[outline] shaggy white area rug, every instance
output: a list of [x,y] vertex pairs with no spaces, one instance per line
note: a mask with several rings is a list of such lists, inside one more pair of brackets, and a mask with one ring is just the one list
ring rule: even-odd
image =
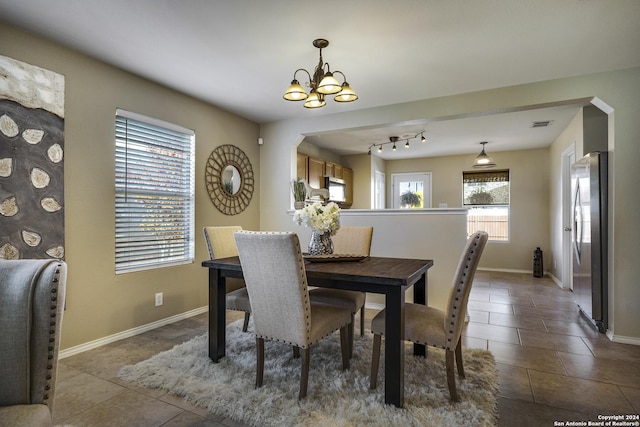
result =
[[311,363],[308,394],[305,400],[298,401],[300,359],[293,359],[292,347],[276,342],[265,342],[265,362],[264,387],[255,389],[255,337],[250,326],[249,333],[241,332],[241,320],[227,326],[227,342],[226,357],[216,364],[209,359],[207,335],[200,336],[134,365],[123,367],[118,377],[145,387],[162,389],[210,411],[253,426],[493,426],[496,422],[496,399],[498,384],[498,375],[493,356],[488,351],[473,349],[463,350],[466,379],[457,381],[460,403],[452,403],[449,399],[444,363],[444,351],[429,347],[427,359],[412,356],[412,346],[407,343],[405,354],[405,409],[384,404],[384,340],[377,390],[369,390],[372,335],[356,336],[350,370],[342,371],[339,334],[335,333],[311,348]]

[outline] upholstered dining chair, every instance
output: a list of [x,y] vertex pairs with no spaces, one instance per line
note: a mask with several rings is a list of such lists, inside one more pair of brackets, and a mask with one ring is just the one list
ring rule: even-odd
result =
[[263,386],[264,360],[264,339],[280,341],[294,346],[294,355],[302,354],[299,399],[303,399],[307,393],[310,359],[310,346],[335,331],[340,329],[340,335],[343,369],[349,369],[349,358],[348,327],[350,320],[350,312],[346,309],[323,304],[310,304],[305,267],[297,234],[290,232],[258,232],[241,231],[234,233],[242,268],[252,306],[257,350],[256,388]]
[[[364,307],[367,293],[356,291],[343,290],[324,288],[318,288],[310,291],[310,297],[312,302],[325,303],[348,308],[352,314],[352,323],[350,331],[350,339],[353,343],[353,333],[355,326],[355,314],[360,310],[360,334],[364,336]],[[373,227],[369,226],[342,226],[332,238],[334,246],[334,253],[339,254],[369,255],[371,244],[373,231]]]
[[[208,226],[203,228],[205,239],[209,253],[210,259],[223,258],[238,256],[238,253],[233,234],[234,232],[242,230],[242,226]],[[227,278],[227,288],[233,289],[226,294],[226,309],[231,310],[244,312],[244,321],[242,330],[246,333],[251,313],[251,308],[248,293],[243,281],[239,279]]]
[[23,259],[19,260],[0,260],[0,343],[0,426],[23,426],[36,427],[53,425],[52,416],[56,386],[57,364],[66,286],[67,266],[63,261],[44,259]]
[[[452,401],[458,401],[454,369],[454,356],[459,378],[464,378],[464,372],[461,348],[461,336],[470,290],[477,267],[488,238],[488,234],[482,230],[474,234],[468,239],[460,258],[453,281],[446,312],[438,309],[420,304],[405,303],[404,322],[404,340],[445,349],[445,364],[450,397]],[[370,384],[371,389],[376,389],[381,343],[381,338],[384,334],[385,320],[385,309],[373,318],[371,328],[374,335]]]

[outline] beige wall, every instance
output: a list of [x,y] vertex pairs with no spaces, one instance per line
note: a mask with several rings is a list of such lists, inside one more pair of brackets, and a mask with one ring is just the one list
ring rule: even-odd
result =
[[[640,155],[638,140],[640,127],[640,67],[533,83],[355,111],[319,116],[302,120],[287,120],[262,125],[260,131],[266,142],[261,153],[261,229],[291,230],[290,219],[286,212],[290,204],[290,198],[282,193],[295,173],[293,155],[302,135],[307,134],[380,125],[414,120],[435,119],[495,112],[502,112],[532,106],[594,97],[598,97],[614,109],[610,117],[610,140],[611,161],[610,186],[611,190],[610,245],[610,280],[613,296],[610,300],[610,318],[611,332],[617,340],[640,343],[640,310],[636,310],[640,297],[640,286],[636,286],[640,273],[640,265],[629,255],[639,252],[640,228],[635,226],[637,213],[640,209],[640,198],[632,196],[640,186],[640,172],[636,165]],[[546,238],[549,243],[555,230],[549,230]]]
[[347,166],[353,170],[353,203],[350,209],[370,209],[372,206],[372,188],[373,182],[371,162],[371,158],[366,154],[361,154],[355,155],[342,156],[341,160],[343,165]]
[[[251,204],[244,213],[231,217],[219,213],[209,200],[204,179],[206,160],[214,148],[222,144],[233,144],[241,148],[251,160],[256,178],[260,176],[259,150],[257,145],[258,125],[209,105],[33,36],[0,24],[0,51],[4,55],[65,75],[65,212],[66,260],[69,266],[67,303],[63,326],[62,349],[76,346],[207,305],[208,301],[207,271],[199,265],[208,256],[201,230],[204,225],[240,224],[246,228],[258,229],[260,188],[256,186]],[[114,119],[116,107],[171,122],[196,131],[196,249],[194,264],[150,271],[115,275],[114,270]],[[155,292],[164,292],[164,306],[154,307]]]
[[[485,249],[481,263],[481,268],[523,271],[532,271],[533,250],[537,247],[541,247],[547,261],[552,259],[553,254],[549,243],[549,197],[548,193],[549,183],[549,149],[506,152],[490,152],[499,169],[510,169],[510,240],[506,242],[490,242]],[[438,207],[440,203],[446,203],[450,209],[462,207],[462,171],[470,169],[476,154],[466,155],[386,161],[387,181],[387,188],[390,188],[390,181],[392,174],[414,172],[432,172],[432,207]],[[549,263],[545,263],[546,271]]]

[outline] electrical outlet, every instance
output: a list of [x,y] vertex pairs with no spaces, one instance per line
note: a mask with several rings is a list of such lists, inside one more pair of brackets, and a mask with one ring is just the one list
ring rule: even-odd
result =
[[157,307],[163,305],[163,293],[161,292],[155,294],[155,306]]

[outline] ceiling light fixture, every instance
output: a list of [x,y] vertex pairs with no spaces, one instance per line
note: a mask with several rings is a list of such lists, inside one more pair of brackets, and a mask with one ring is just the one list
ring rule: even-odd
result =
[[397,136],[393,136],[389,137],[389,142],[377,143],[371,144],[368,149],[368,155],[371,155],[372,148],[378,147],[377,151],[381,154],[383,145],[388,144],[393,144],[392,149],[394,151],[396,151],[396,143],[399,142],[405,141],[404,148],[410,148],[410,140],[417,139],[420,135],[420,140],[423,142],[427,141],[424,135],[424,129],[413,136],[401,139]]
[[[305,101],[303,105],[307,108],[319,108],[326,105],[325,96],[335,94],[334,101],[339,102],[351,102],[357,100],[358,97],[353,89],[349,85],[344,74],[340,71],[331,71],[328,63],[323,63],[322,53],[322,49],[329,45],[329,41],[325,39],[317,39],[313,41],[313,45],[319,49],[319,61],[312,76],[305,68],[300,68],[295,71],[293,80],[283,96],[284,100],[295,101]],[[311,90],[308,94],[296,78],[297,71],[304,71],[308,76],[309,81],[305,84]],[[343,76],[343,82],[341,85],[333,75],[337,73]]]
[[480,154],[476,158],[473,163],[473,168],[491,168],[496,166],[496,164],[490,156],[486,154],[484,147],[487,142],[485,141],[480,143],[482,146],[482,150]]

